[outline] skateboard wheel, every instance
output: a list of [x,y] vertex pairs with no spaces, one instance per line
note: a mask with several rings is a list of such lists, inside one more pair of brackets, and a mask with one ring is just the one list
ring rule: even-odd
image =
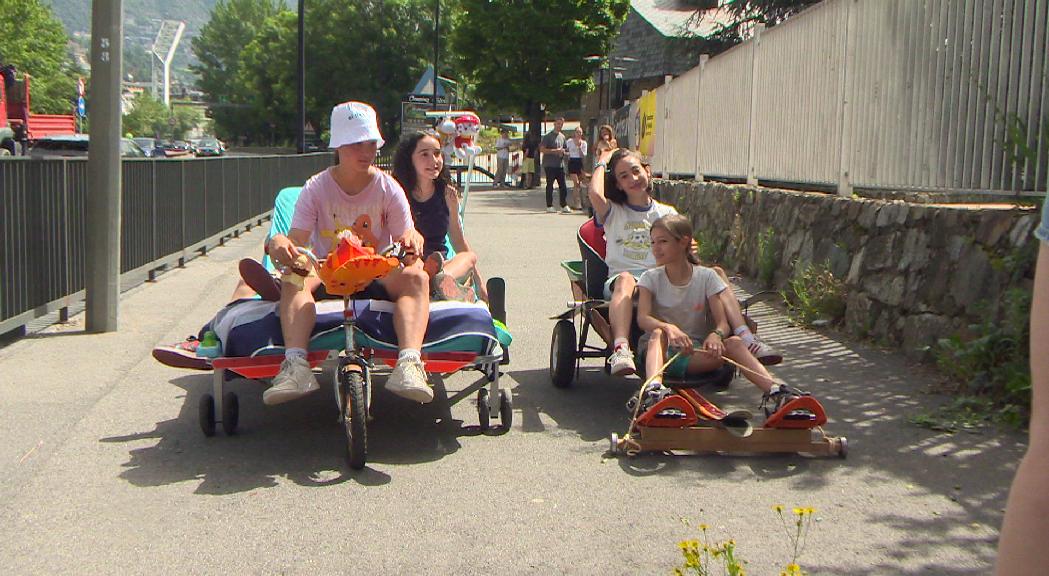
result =
[[615,433],[611,433],[610,439],[609,452],[614,455],[618,454],[619,448],[619,436]]
[[848,442],[846,437],[843,436],[838,439],[838,454],[839,458],[843,459],[847,459],[848,449]]

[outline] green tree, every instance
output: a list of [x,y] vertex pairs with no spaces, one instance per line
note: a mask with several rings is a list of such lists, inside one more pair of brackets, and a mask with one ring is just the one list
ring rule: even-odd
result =
[[72,60],[67,50],[68,39],[62,25],[54,16],[49,7],[39,0],[0,0],[0,63],[15,65],[19,71],[31,75],[32,111],[40,113],[70,114],[76,94],[76,78],[80,73],[74,69]]
[[133,99],[131,110],[123,116],[123,125],[125,133],[129,133],[135,136],[157,137],[167,132],[167,120],[169,113],[165,106],[159,101],[155,99],[147,92],[142,92]]
[[249,106],[255,98],[250,86],[237,81],[243,62],[242,53],[271,18],[276,17],[283,9],[283,2],[278,0],[219,0],[215,6],[210,20],[192,41],[192,50],[200,63],[191,67],[199,77],[198,86],[208,97],[212,103],[211,112],[216,131],[221,138],[230,139],[245,135],[250,137],[253,127],[261,123]]
[[[352,99],[369,102],[377,108],[387,140],[393,140],[402,97],[411,89],[427,63],[432,45],[432,0],[372,0],[349,3],[339,0],[310,0],[306,17],[306,98],[307,120],[321,133],[327,128],[331,108],[340,102]],[[252,94],[250,108],[270,138],[280,141],[292,141],[297,133],[297,65],[297,14],[286,12],[269,19],[243,51],[242,58],[243,65],[234,81]]]
[[[592,75],[599,64],[585,60],[586,56],[607,54],[613,40],[626,16],[629,0],[521,0],[497,2],[490,0],[461,0],[462,9],[458,16],[452,36],[453,47],[479,98],[497,109],[522,112],[531,121],[532,129],[538,131],[544,111],[575,107],[580,96],[593,87]],[[513,23],[512,32],[492,31],[492,22]]]

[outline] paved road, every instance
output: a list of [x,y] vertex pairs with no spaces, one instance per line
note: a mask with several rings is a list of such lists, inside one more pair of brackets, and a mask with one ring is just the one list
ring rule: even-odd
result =
[[[815,506],[818,518],[801,561],[811,574],[986,574],[990,567],[1007,486],[1023,446],[1017,433],[941,434],[909,426],[906,418],[943,400],[925,392],[933,380],[893,354],[787,326],[784,317],[761,305],[756,310],[765,337],[790,357],[777,374],[820,395],[833,418],[828,431],[849,436],[849,460],[772,456],[649,456],[617,459],[605,456],[608,433],[623,430],[627,417],[623,404],[637,380],[610,381],[593,360],[575,389],[554,390],[546,379],[551,315],[560,312],[570,293],[557,261],[575,256],[574,229],[584,217],[545,214],[541,191],[477,193],[470,201],[467,229],[484,259],[484,272],[507,279],[510,325],[516,336],[506,382],[514,387],[515,423],[509,434],[480,434],[472,401],[417,407],[385,394],[377,394],[368,469],[352,475],[342,464],[343,441],[328,386],[307,399],[273,409],[261,405],[259,384],[240,381],[232,385],[241,395],[241,434],[206,439],[199,433],[195,406],[210,377],[160,366],[149,357],[150,347],[192,334],[221,306],[234,285],[234,262],[257,253],[264,234],[260,229],[123,296],[119,334],[84,336],[80,317],[0,350],[0,561],[5,573],[150,574],[162,573],[627,574],[666,573],[679,561],[676,543],[696,533],[682,522],[707,522],[716,538],[735,538],[752,574],[778,574],[791,551],[771,506]],[[723,404],[754,408],[757,391],[741,380],[719,399]],[[463,388],[473,375],[455,375],[443,383],[452,391]]]

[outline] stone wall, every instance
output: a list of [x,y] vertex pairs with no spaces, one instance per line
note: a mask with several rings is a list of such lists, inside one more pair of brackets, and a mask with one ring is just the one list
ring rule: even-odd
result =
[[1030,289],[1038,242],[1031,235],[1038,221],[1038,211],[1028,208],[923,204],[856,198],[718,183],[656,180],[656,196],[689,215],[697,231],[724,230],[729,238],[722,257],[723,264],[749,277],[758,277],[758,236],[771,228],[778,267],[774,279],[775,287],[785,288],[797,263],[822,263],[846,283],[847,296],[844,329],[851,334],[902,348],[909,358],[922,359],[938,338],[967,331],[968,326],[989,316],[1002,317],[1001,299],[1008,288]]

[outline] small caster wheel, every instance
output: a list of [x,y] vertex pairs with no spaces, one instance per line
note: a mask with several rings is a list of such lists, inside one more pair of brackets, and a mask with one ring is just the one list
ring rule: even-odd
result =
[[500,389],[500,398],[499,415],[501,426],[505,431],[509,431],[512,425],[513,417],[512,396],[509,390],[505,389]]
[[477,398],[477,407],[479,423],[479,428],[483,431],[487,431],[490,427],[490,408],[488,402],[488,391],[486,388],[482,388],[478,391]]
[[198,405],[198,416],[199,424],[203,433],[207,437],[215,436],[216,428],[214,400],[210,394],[204,394],[200,399]]
[[843,436],[839,438],[839,446],[838,455],[840,459],[846,459],[848,452],[848,443],[847,438]]
[[224,433],[228,436],[234,435],[238,426],[239,416],[239,403],[237,395],[232,392],[228,392],[223,395],[222,412],[222,426]]
[[613,455],[618,454],[619,450],[619,438],[617,433],[611,433],[610,438],[609,453]]

